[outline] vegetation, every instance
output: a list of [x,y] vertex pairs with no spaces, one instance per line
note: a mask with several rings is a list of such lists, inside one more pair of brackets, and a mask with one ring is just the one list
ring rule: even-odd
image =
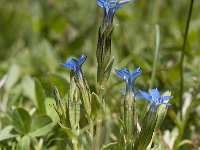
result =
[[[113,22],[114,30],[112,34],[112,51],[108,62],[101,66],[111,66],[111,72],[108,81],[103,79],[108,76],[96,71],[98,64],[96,58],[97,43],[99,39],[98,33],[104,16],[104,10],[97,5],[97,0],[23,0],[0,0],[0,149],[35,149],[39,150],[70,149],[102,149],[133,148],[126,139],[137,137],[134,141],[139,150],[142,144],[147,145],[147,149],[179,149],[183,150],[200,148],[200,123],[199,119],[200,89],[200,16],[199,12],[200,1],[196,0],[156,0],[152,1],[144,0],[132,0],[122,8],[116,12]],[[137,136],[134,129],[130,135],[123,131],[124,123],[123,117],[124,105],[124,95],[119,89],[126,89],[123,79],[115,73],[115,68],[120,71],[127,67],[131,72],[140,66],[143,72],[134,83],[139,90],[148,91],[158,88],[161,93],[166,93],[160,97],[171,95],[166,90],[170,90],[173,98],[168,101],[171,105],[167,108],[162,106],[165,111],[160,118],[153,119],[163,123],[148,122],[148,117],[154,114],[146,113],[149,108],[149,100],[136,100],[137,107],[136,112],[139,117],[138,124],[146,124],[153,127],[150,139],[146,138],[147,144],[143,139],[147,136],[142,134],[146,132],[148,128],[141,133],[141,137]],[[82,66],[82,71],[87,81],[84,85],[88,84],[90,88],[89,92],[85,91],[87,100],[87,94],[91,96],[91,110],[85,108],[85,101],[69,104],[70,91],[76,86],[72,98],[84,99],[81,84],[72,70],[64,68],[61,64],[65,64],[72,58],[79,59],[83,54],[87,55],[87,59]],[[62,112],[67,111],[65,105],[69,108],[76,108],[77,112],[75,121],[68,116],[62,116]],[[133,126],[137,129],[137,122],[130,122]],[[105,71],[105,67],[100,67],[101,71]],[[98,131],[101,135],[97,136]]]

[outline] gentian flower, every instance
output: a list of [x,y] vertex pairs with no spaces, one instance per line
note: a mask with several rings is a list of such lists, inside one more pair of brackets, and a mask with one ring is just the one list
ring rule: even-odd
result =
[[66,62],[67,63],[61,64],[61,65],[68,68],[73,70],[78,78],[78,83],[79,83],[78,85],[79,89],[81,92],[83,100],[84,105],[88,116],[90,115],[91,111],[91,102],[90,104],[91,98],[91,94],[89,89],[88,88],[88,84],[86,79],[84,79],[81,67],[82,67],[83,64],[87,58],[87,56],[86,55],[82,55],[79,59],[71,59]]
[[171,104],[168,103],[164,101],[171,99],[172,98],[174,97],[170,96],[160,96],[160,93],[157,88],[156,89],[152,89],[149,94],[147,92],[143,91],[140,90],[141,95],[150,102],[150,106],[152,111],[155,112],[157,109],[159,105],[163,104],[167,106]]
[[82,67],[83,64],[87,58],[87,56],[86,55],[82,55],[77,61],[77,59],[73,59],[73,58],[69,60],[65,63],[61,64],[61,65],[70,69],[73,69],[76,74],[80,80],[81,79],[82,79],[83,76],[81,67]]
[[119,70],[115,69],[115,72],[120,76],[126,81],[126,92],[132,91],[133,93],[134,91],[134,82],[137,77],[141,75],[142,71],[140,68],[141,67],[136,68],[132,73],[132,75],[129,70],[125,68],[124,70]]
[[127,3],[130,1],[128,0],[122,0],[118,2],[117,0],[110,0],[109,2],[106,0],[97,0],[97,2],[99,6],[104,8],[104,13],[105,11],[104,18],[104,23],[112,23],[114,14],[116,10],[117,10],[122,7]]

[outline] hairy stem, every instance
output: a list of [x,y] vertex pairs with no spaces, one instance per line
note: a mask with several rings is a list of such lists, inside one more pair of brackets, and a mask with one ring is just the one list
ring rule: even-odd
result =
[[[99,114],[102,112],[98,113],[96,120],[96,135],[95,148],[93,149],[98,150],[100,149],[101,141],[102,123],[103,118],[102,117],[103,114]],[[99,86],[99,97],[103,104],[103,92],[104,88],[105,87]]]

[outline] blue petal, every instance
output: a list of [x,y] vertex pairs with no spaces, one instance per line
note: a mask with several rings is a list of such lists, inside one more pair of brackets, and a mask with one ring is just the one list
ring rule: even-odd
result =
[[87,56],[86,55],[82,55],[80,59],[78,61],[79,66],[83,66],[82,65],[85,61],[87,58]]
[[132,74],[134,74],[138,72],[142,72],[141,68],[139,67],[135,69]]
[[114,69],[116,73],[124,79],[125,79],[125,75],[124,75],[123,71],[122,71],[115,69]]
[[152,98],[147,92],[139,90],[141,94],[143,97],[151,102],[152,100]]
[[110,0],[112,1],[108,2],[109,6],[108,5],[109,9],[116,9],[118,4],[117,0]]
[[131,76],[132,76],[132,79],[135,79],[142,74],[142,71],[139,66],[138,68],[136,68],[133,72]]
[[122,7],[127,3],[130,1],[128,0],[120,0],[122,1],[118,2],[118,4],[116,8],[116,10]]
[[128,80],[132,80],[131,79],[130,71],[129,70],[125,68],[123,71],[124,75],[124,79],[127,80],[128,83]]
[[150,92],[150,94],[152,97],[157,99],[159,97],[160,93],[157,88],[156,89],[152,89]]
[[134,88],[134,96],[136,100],[139,100],[144,99],[144,95],[143,97],[137,88]]
[[97,4],[101,7],[104,7],[104,2],[105,4],[106,0],[97,0]]
[[130,76],[130,71],[126,68],[122,71],[125,73]]
[[62,63],[64,64],[60,64],[63,66],[71,69],[75,69],[73,68],[75,67],[70,64],[64,63],[66,64]]
[[122,7],[127,3],[130,1],[128,0],[122,0],[119,2],[116,0],[110,0],[109,2],[106,0],[97,0],[97,4],[101,7],[105,8],[107,13],[108,13],[109,9],[112,9],[113,14],[117,9],[118,9]]
[[76,61],[74,59],[70,59],[70,60],[63,64],[62,65],[62,66],[67,67],[71,69],[75,69],[77,65]]
[[170,96],[164,96],[160,98],[162,99],[162,101],[168,100],[174,97]]

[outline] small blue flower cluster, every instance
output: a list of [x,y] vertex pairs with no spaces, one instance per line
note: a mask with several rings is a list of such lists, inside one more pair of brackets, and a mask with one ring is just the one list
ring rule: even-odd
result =
[[[151,90],[150,93],[144,92],[146,91],[139,90],[139,91],[141,95],[140,97],[144,98],[150,102],[150,106],[151,110],[155,112],[157,109],[159,105],[163,104],[167,106],[171,105],[165,101],[170,99],[174,97],[170,96],[161,96],[159,91],[157,88]],[[131,91],[135,94],[134,82],[138,76],[139,77],[142,73],[142,70],[138,66],[131,74],[129,70],[125,68],[124,70],[119,70],[115,69],[115,72],[121,77],[125,80],[126,84],[126,92],[130,92]],[[86,55],[82,55],[78,60],[76,59],[71,59],[61,65],[70,69],[73,69],[77,76],[77,77],[82,79],[83,76],[81,67],[87,58],[87,56]],[[124,95],[126,94],[124,91]]]
[[163,104],[167,106],[171,104],[165,102],[165,101],[170,99],[174,97],[170,96],[160,96],[160,93],[157,88],[150,91],[150,93],[144,92],[146,91],[139,90],[139,91],[141,95],[140,96],[136,95],[139,93],[134,93],[138,90],[135,90],[134,86],[134,82],[138,76],[139,77],[142,73],[142,71],[139,66],[138,68],[135,69],[132,74],[131,74],[129,70],[125,68],[125,69],[121,71],[116,69],[115,70],[116,73],[126,81],[126,90],[128,93],[131,89],[135,96],[136,97],[144,98],[150,102],[150,104],[151,110],[155,112],[157,109],[159,105]]

